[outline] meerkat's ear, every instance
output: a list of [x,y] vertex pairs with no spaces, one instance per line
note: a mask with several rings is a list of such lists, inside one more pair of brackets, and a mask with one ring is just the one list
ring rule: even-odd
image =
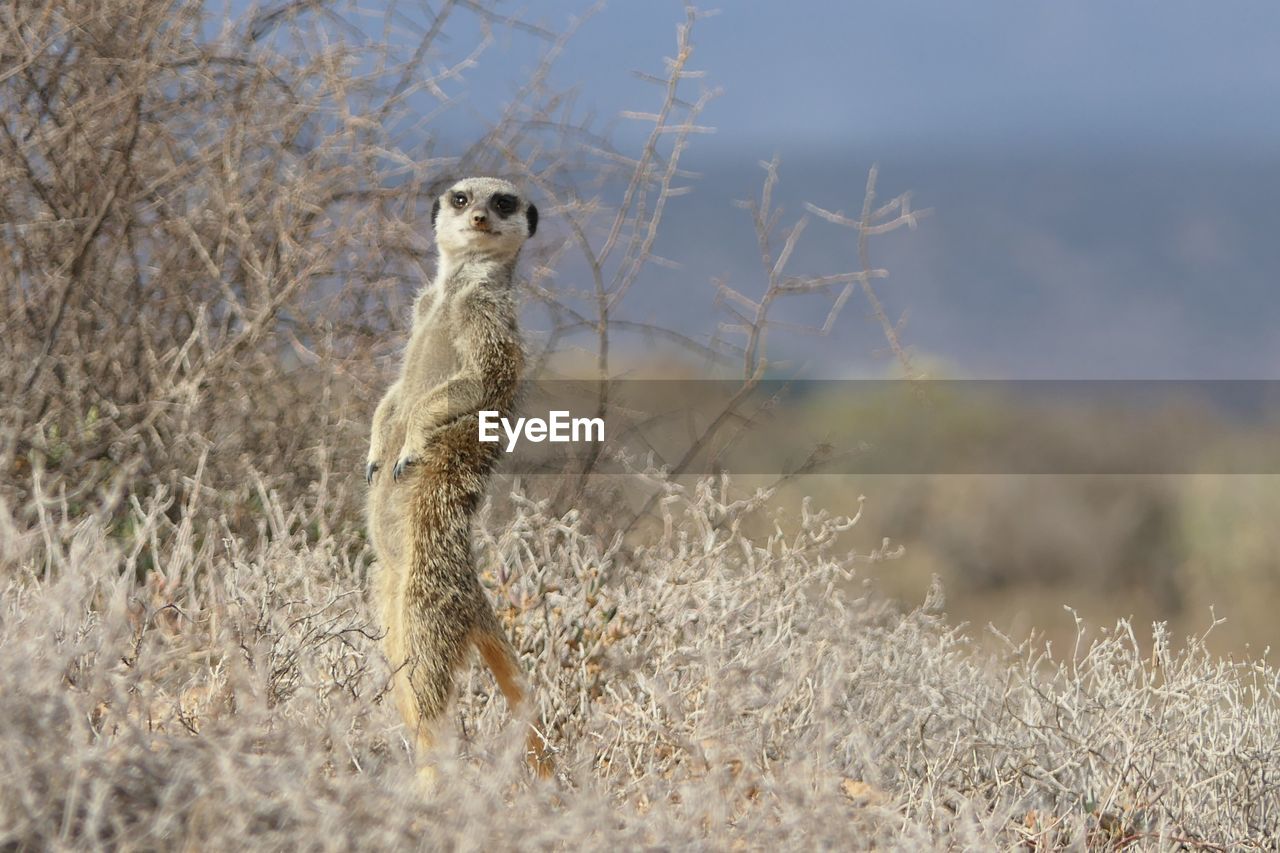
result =
[[539,215],[536,206],[529,202],[526,209],[526,216],[528,224],[528,236],[532,237],[536,232]]
[[441,204],[438,196],[433,203],[431,215],[431,219],[432,227],[435,228],[436,226]]

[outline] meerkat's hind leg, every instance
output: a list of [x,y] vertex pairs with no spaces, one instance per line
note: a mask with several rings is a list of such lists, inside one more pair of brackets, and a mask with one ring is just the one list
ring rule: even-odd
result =
[[410,632],[407,639],[408,662],[398,675],[402,691],[398,697],[402,715],[416,746],[416,752],[425,758],[435,744],[439,728],[446,719],[446,713],[453,695],[456,673],[465,659],[464,635],[447,636],[433,635],[421,630],[419,625],[419,630]]
[[516,653],[492,611],[472,633],[472,638],[485,665],[491,670],[500,689],[503,694],[514,717],[524,721],[530,728],[526,742],[526,756],[531,766],[539,777],[546,778],[553,773],[554,767],[548,742],[531,720],[524,720],[528,713],[525,682]]

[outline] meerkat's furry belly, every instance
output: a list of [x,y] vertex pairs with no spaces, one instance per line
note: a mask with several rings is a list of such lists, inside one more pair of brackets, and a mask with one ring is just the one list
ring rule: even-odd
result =
[[[479,444],[475,417],[461,419],[442,431],[428,443],[425,455],[398,480],[382,475],[372,485],[367,500],[368,526],[373,546],[387,583],[396,586],[401,583],[411,560],[410,549],[418,526],[428,524],[440,531],[450,529],[465,532],[470,530],[470,512],[481,498],[485,481],[495,462],[492,446]],[[387,446],[398,447],[404,440],[406,426],[404,417],[389,418],[386,430]],[[458,511],[467,504],[466,512]]]
[[[393,453],[405,443],[409,415],[414,403],[453,375],[457,368],[457,353],[447,329],[446,312],[430,307],[415,323],[415,333],[402,367],[396,404],[384,425],[380,436],[382,445]],[[387,470],[373,485],[368,497],[368,518],[370,534],[379,560],[388,566],[402,566],[408,559],[408,543],[411,536],[409,513],[409,484],[415,480],[411,473],[408,481],[395,482]]]

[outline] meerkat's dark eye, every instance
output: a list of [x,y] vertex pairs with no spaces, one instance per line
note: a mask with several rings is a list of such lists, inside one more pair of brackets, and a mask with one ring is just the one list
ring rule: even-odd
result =
[[468,201],[466,193],[462,192],[455,192],[452,196],[451,201],[454,207],[460,209],[465,207]]
[[494,196],[492,201],[495,209],[501,216],[506,217],[515,212],[518,207],[518,200],[514,196],[507,194],[499,194]]

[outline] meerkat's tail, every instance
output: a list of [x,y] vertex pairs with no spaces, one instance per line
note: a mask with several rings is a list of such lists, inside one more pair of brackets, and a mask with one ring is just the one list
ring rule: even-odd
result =
[[[516,653],[491,608],[486,602],[486,614],[472,633],[471,638],[486,666],[490,669],[514,716],[522,718],[528,715],[529,709],[525,707],[526,690],[523,675]],[[549,744],[546,738],[531,721],[525,721],[530,728],[526,741],[526,757],[538,776],[545,778],[550,776],[554,769]]]

